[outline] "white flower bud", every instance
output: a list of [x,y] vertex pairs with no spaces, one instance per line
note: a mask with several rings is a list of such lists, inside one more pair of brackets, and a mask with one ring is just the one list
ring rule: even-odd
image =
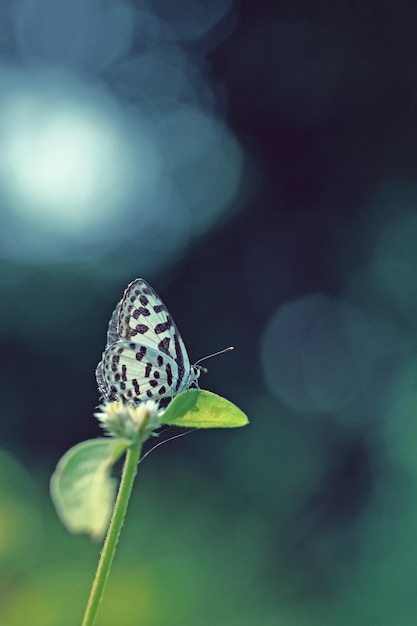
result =
[[99,421],[101,426],[110,436],[127,438],[132,441],[136,441],[139,437],[144,442],[160,425],[160,418],[164,411],[159,409],[158,404],[152,400],[141,402],[136,406],[126,405],[118,401],[105,402],[99,407],[99,411],[93,414]]

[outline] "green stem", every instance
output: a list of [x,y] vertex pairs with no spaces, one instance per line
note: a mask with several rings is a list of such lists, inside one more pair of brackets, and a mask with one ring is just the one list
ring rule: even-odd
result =
[[127,452],[124,464],[122,476],[112,516],[103,547],[84,616],[82,626],[93,626],[95,622],[97,614],[111,566],[123,524],[134,481],[136,475],[138,462],[140,457],[142,442],[138,441],[129,448]]

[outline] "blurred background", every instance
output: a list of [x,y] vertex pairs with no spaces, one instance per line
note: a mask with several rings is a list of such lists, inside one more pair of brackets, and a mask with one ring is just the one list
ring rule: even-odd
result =
[[61,455],[72,445],[101,434],[93,413],[98,401],[94,372],[104,347],[108,320],[127,283],[143,276],[163,298],[181,331],[192,361],[232,344],[237,349],[210,361],[200,386],[229,398],[249,415],[251,426],[235,431],[196,432],[159,448],[141,465],[135,492],[99,619],[100,626],[212,626],[414,625],[417,611],[417,361],[417,4],[411,0],[280,0],[178,0],[174,3],[157,0],[4,0],[0,5],[0,334],[1,349],[0,554],[0,623],[6,626],[72,626],[80,622],[101,547],[85,537],[71,536],[61,527],[48,496],[49,477]]

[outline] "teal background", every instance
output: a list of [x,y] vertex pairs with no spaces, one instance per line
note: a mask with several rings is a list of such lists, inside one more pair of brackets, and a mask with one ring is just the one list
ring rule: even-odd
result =
[[158,448],[143,462],[98,622],[99,626],[181,626],[221,624],[245,626],[414,625],[416,621],[417,527],[416,367],[417,257],[416,111],[417,107],[416,4],[410,1],[292,2],[174,3],[69,3],[40,1],[3,4],[0,10],[0,398],[0,623],[9,626],[69,626],[80,623],[101,546],[84,537],[70,536],[60,525],[49,498],[48,480],[62,454],[72,445],[101,434],[93,413],[99,401],[93,372],[104,348],[108,320],[127,283],[143,276],[162,297],[180,329],[192,361],[233,344],[236,350],[209,361],[200,386],[228,398],[248,414],[251,425],[237,430],[192,433]]

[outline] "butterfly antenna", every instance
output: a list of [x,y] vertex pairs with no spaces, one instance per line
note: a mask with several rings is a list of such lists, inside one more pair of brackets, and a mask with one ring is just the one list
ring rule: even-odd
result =
[[197,365],[203,361],[210,358],[221,354],[229,351],[234,350],[234,346],[230,346],[226,348],[211,354],[202,358],[197,361],[194,365]]
[[142,456],[138,464],[142,463],[144,459],[152,453],[155,449],[164,444],[168,443],[168,442],[183,436],[191,433],[199,429],[195,428],[180,433],[162,441],[161,441],[155,445]]

